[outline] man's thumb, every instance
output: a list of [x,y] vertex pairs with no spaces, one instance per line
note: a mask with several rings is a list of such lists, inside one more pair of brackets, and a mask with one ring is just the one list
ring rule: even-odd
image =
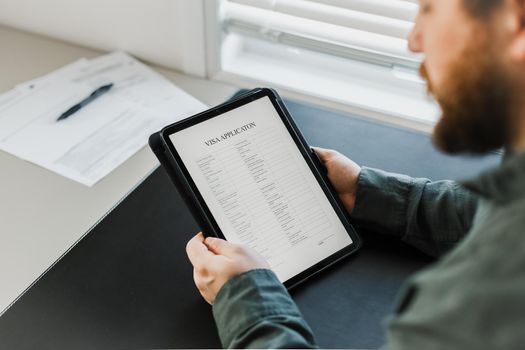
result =
[[220,255],[230,255],[232,252],[234,248],[233,244],[222,239],[217,238],[213,237],[207,237],[204,242],[208,248],[210,250],[214,253]]
[[318,156],[322,163],[326,163],[329,159],[333,152],[334,151],[318,147],[312,147],[312,149],[316,154]]

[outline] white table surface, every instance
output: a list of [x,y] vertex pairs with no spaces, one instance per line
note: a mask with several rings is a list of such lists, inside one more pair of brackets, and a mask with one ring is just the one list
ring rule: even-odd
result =
[[[91,189],[37,166],[0,151],[0,314],[77,241],[109,210],[129,191],[157,166],[158,162],[150,150],[146,146]],[[0,26],[0,93],[10,90],[17,84],[44,74],[82,57],[90,58],[102,54],[101,52]],[[177,85],[210,106],[222,102],[234,93],[238,88],[189,76],[162,68],[152,67]]]

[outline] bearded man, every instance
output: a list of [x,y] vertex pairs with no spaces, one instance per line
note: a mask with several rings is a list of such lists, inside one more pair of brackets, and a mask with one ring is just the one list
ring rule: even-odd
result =
[[[449,154],[481,154],[503,147],[506,156],[500,166],[462,183],[447,181],[433,182],[361,167],[335,151],[315,148],[327,168],[329,178],[354,221],[391,234],[429,254],[441,257],[436,263],[413,276],[403,289],[398,308],[388,321],[386,348],[391,349],[524,349],[525,340],[525,98],[520,97],[525,91],[525,0],[421,0],[415,26],[409,38],[410,51],[426,54],[420,71],[428,84],[428,89],[440,105],[442,115],[434,130],[433,139],[437,148]],[[261,257],[247,248],[215,238],[205,238],[200,233],[188,243],[187,253],[195,269],[195,282],[203,297],[211,304],[221,339],[225,347],[294,348],[316,347],[315,338],[285,289]]]

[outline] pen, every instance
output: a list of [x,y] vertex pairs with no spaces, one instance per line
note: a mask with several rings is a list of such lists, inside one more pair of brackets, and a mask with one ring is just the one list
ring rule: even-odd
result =
[[73,106],[63,113],[61,114],[57,120],[57,122],[59,121],[67,118],[78,111],[85,106],[95,100],[95,99],[109,91],[113,86],[115,84],[111,83],[100,87],[95,90],[86,98],[77,104]]

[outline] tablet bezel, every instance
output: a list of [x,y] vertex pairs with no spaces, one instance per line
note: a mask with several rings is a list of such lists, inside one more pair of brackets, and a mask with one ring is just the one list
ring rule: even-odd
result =
[[182,176],[198,201],[216,235],[221,238],[226,239],[185,165],[170,139],[171,135],[188,128],[224,114],[232,110],[257,100],[266,97],[270,100],[275,109],[307,164],[347,232],[353,242],[291,278],[282,283],[289,289],[321,271],[358,250],[361,246],[361,241],[355,230],[351,224],[351,220],[339,198],[332,186],[321,164],[306,142],[277,93],[273,89],[258,88],[241,95],[230,101],[186,119],[180,121],[161,129],[160,136],[170,153],[178,169],[177,173]]

